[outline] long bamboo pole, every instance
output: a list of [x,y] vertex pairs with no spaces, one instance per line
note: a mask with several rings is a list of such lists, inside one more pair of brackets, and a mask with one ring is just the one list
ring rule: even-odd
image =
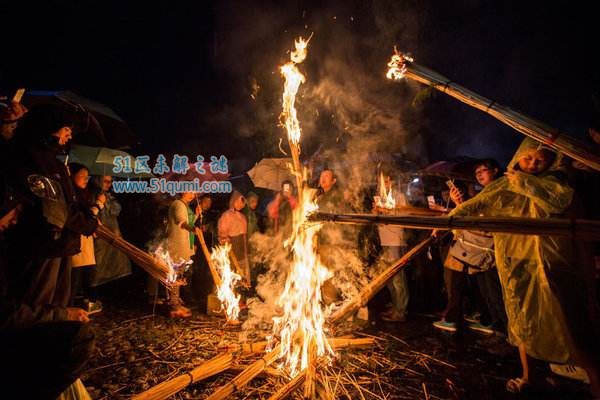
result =
[[199,241],[208,266],[212,277],[216,287],[221,287],[222,281],[218,271],[217,270],[212,261],[210,252],[207,246],[202,230],[197,227],[194,229]]
[[428,247],[436,238],[431,236],[418,244],[389,267],[371,282],[354,298],[345,304],[328,318],[330,322],[334,323],[344,319],[368,303],[387,283],[390,280],[413,259]]
[[133,261],[151,275],[165,285],[172,285],[169,281],[172,271],[164,262],[131,244],[108,228],[101,224],[96,231],[97,236],[106,241],[114,247],[120,250],[125,254]]
[[310,215],[308,219],[313,222],[324,221],[352,224],[370,224],[368,223],[395,225],[418,229],[435,229],[448,230],[459,229],[520,234],[538,235],[569,236],[580,240],[595,241],[600,240],[600,221],[576,219],[542,218],[479,217],[471,217],[461,216],[445,217],[400,215],[347,214],[315,213]]
[[388,78],[398,80],[404,77],[430,86],[462,102],[486,113],[518,131],[600,172],[600,155],[579,141],[543,123],[528,116],[480,95],[452,81],[446,77],[434,71],[415,63],[408,57],[400,53],[396,52],[389,64]]
[[232,353],[226,353],[217,356],[187,373],[159,384],[153,387],[148,390],[133,396],[131,400],[162,400],[174,395],[189,385],[215,375],[224,371],[231,367],[233,362],[233,358]]

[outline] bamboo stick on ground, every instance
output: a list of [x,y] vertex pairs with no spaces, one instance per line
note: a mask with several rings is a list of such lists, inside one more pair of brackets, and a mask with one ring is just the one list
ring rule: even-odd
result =
[[390,69],[387,75],[389,79],[399,80],[405,77],[430,86],[490,115],[518,131],[600,172],[600,155],[586,148],[586,145],[567,135],[539,121],[497,103],[455,83],[446,77],[413,62],[411,58],[397,52],[388,65]]
[[160,260],[135,246],[116,234],[104,225],[100,225],[96,231],[97,236],[102,239],[107,241],[111,245],[125,253],[128,257],[152,276],[161,282],[166,285],[170,285],[171,274],[173,273],[170,267]]
[[242,388],[255,377],[259,374],[268,366],[274,362],[280,356],[280,346],[278,345],[275,349],[249,366],[243,371],[230,381],[232,382],[223,385],[207,398],[207,400],[222,400],[227,398],[236,391],[240,390]]
[[218,271],[217,270],[212,261],[210,252],[207,246],[202,230],[196,227],[195,230],[196,235],[200,243],[201,247],[209,268],[210,272],[216,287],[221,287],[222,281]]
[[329,317],[330,322],[334,323],[344,319],[346,317],[355,312],[361,307],[365,306],[387,283],[399,271],[407,265],[407,263],[427,248],[436,238],[431,235],[417,245],[395,262],[363,289],[358,296],[346,303],[339,309]]
[[[333,349],[347,348],[352,347],[366,347],[374,345],[376,341],[375,338],[347,338],[339,337],[337,338],[328,338],[328,342]],[[231,351],[239,351],[242,353],[260,353],[264,352],[268,344],[267,340],[259,342],[248,343],[227,347],[224,349]]]
[[279,389],[274,395],[269,398],[269,400],[279,400],[287,398],[290,395],[305,381],[306,375],[306,370],[303,370],[295,377],[286,384]]
[[133,396],[132,400],[162,400],[174,395],[189,385],[197,382],[227,370],[232,364],[233,360],[232,353],[225,353],[217,356],[187,373],[161,383],[153,387],[146,391]]
[[570,236],[578,239],[591,241],[600,240],[600,221],[584,220],[580,219],[540,218],[481,217],[460,216],[444,217],[399,215],[348,214],[314,213],[308,217],[309,221],[327,221],[339,223],[358,224],[367,224],[371,223],[403,226],[408,228],[425,229],[437,229],[446,230],[461,229],[491,232],[500,232],[518,234],[564,236]]

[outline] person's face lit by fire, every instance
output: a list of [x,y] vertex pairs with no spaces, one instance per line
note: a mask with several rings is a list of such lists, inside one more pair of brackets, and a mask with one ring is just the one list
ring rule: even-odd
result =
[[336,179],[332,170],[325,170],[321,172],[319,179],[319,186],[324,190],[322,191],[327,192],[332,189],[336,182]]
[[105,193],[106,192],[110,191],[112,185],[113,179],[111,176],[103,176],[102,181],[102,189]]
[[475,176],[477,181],[480,185],[484,187],[494,181],[498,173],[498,168],[489,168],[485,165],[479,165],[475,170]]
[[206,211],[210,209],[212,206],[212,198],[207,196],[205,197],[203,197],[200,203],[200,205],[202,209],[202,211]]
[[81,168],[80,170],[76,172],[73,176],[73,182],[76,187],[80,189],[84,189],[87,187],[89,179],[89,171],[85,168]]
[[519,159],[518,164],[521,171],[531,174],[536,175],[541,173],[547,170],[551,165],[555,157],[554,153],[546,149],[530,149]]
[[17,123],[18,122],[15,121],[11,122],[4,122],[0,123],[0,136],[2,136],[6,141],[10,140],[14,137],[14,133],[17,127]]
[[72,138],[72,128],[67,126],[65,126],[61,128],[56,132],[51,135],[54,136],[58,138],[58,144],[62,146],[66,145]]
[[181,202],[182,200],[185,204],[189,204],[195,197],[195,193],[191,192],[185,192],[187,193],[182,193],[181,198]]
[[258,206],[258,198],[256,197],[250,197],[248,200],[248,205],[251,210],[256,210]]
[[233,205],[235,210],[238,211],[242,210],[245,206],[246,202],[246,199],[242,196],[235,200]]

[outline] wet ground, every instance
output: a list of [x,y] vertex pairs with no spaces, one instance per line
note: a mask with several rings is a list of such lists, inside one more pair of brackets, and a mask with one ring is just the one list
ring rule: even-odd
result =
[[[434,316],[412,315],[407,322],[391,324],[378,321],[372,309],[371,316],[375,321],[361,327],[349,325],[343,333],[353,332],[356,337],[376,337],[377,345],[371,348],[341,351],[327,370],[328,381],[336,384],[336,398],[392,399],[586,399],[586,385],[553,375],[545,364],[536,365],[535,370],[541,384],[535,391],[517,396],[506,392],[505,383],[508,378],[518,376],[519,366],[516,350],[497,337],[468,332],[462,335],[454,335],[436,330],[431,326]],[[225,329],[221,318],[207,316],[195,310],[192,319],[167,319],[164,308],[147,304],[145,298],[125,284],[101,291],[105,311],[93,316],[92,322],[97,334],[97,349],[82,378],[94,399],[121,399],[139,393],[161,382],[189,371],[238,342],[239,332]],[[221,374],[190,386],[173,397],[179,399],[203,399],[221,385],[230,381],[242,367],[251,361],[248,356],[235,357],[238,370]],[[281,379],[263,375],[253,380],[246,389],[235,394],[233,398],[261,399],[269,397],[282,383]]]

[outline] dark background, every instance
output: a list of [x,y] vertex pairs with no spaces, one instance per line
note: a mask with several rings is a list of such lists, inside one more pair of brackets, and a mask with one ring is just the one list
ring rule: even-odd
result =
[[[598,59],[598,29],[593,20],[592,6],[582,2],[440,1],[335,1],[313,2],[180,1],[156,2],[108,1],[2,1],[0,8],[1,45],[0,66],[0,91],[10,96],[15,88],[67,90],[109,105],[126,121],[141,140],[133,153],[223,154],[252,161],[278,153],[277,143],[283,132],[278,123],[282,82],[276,67],[286,61],[295,36],[314,33],[306,63],[301,66],[308,79],[302,89],[299,110],[305,133],[303,154],[312,154],[320,145],[331,146],[366,135],[382,135],[403,149],[418,164],[460,155],[479,157],[493,156],[505,163],[523,136],[482,113],[441,94],[423,92],[420,84],[387,82],[383,76],[394,45],[415,55],[416,61],[489,98],[522,111],[586,141],[588,127],[598,115],[599,64]],[[322,94],[328,79],[340,91]],[[385,116],[386,123],[372,126],[373,115]],[[415,138],[422,140],[418,147],[402,147]]]

